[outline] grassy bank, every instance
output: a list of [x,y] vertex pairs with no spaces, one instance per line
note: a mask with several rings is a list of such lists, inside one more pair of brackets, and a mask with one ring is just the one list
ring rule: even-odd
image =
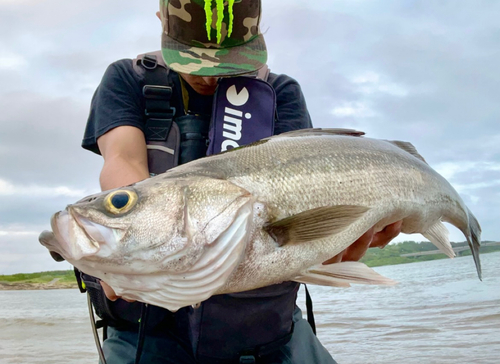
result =
[[[389,245],[382,249],[374,248],[369,250],[361,261],[371,267],[409,263],[448,258],[443,254],[426,255],[417,257],[401,257],[402,254],[406,254],[436,250],[435,246],[428,242],[417,242],[410,241]],[[54,271],[34,273],[23,273],[11,275],[0,275],[0,290],[25,289],[49,289],[72,288],[78,288],[73,270],[66,271]],[[500,246],[481,247],[481,254],[497,251],[500,251]],[[452,247],[462,247],[468,243],[452,243]],[[462,256],[470,254],[470,250],[461,253]]]
[[33,273],[22,273],[11,275],[0,275],[0,290],[21,289],[52,289],[73,288],[77,288],[76,279],[73,270],[67,270],[65,271],[53,271]]
[[[446,255],[442,253],[438,254],[426,255],[414,257],[403,257],[400,255],[430,251],[435,251],[436,247],[431,242],[420,242],[408,241],[389,245],[382,249],[374,248],[369,250],[361,260],[364,263],[371,267],[390,265],[402,264],[423,261],[442,259],[448,259]],[[496,251],[500,251],[500,246],[480,247],[480,253],[483,254]],[[451,243],[454,248],[467,246],[467,242],[462,242],[460,243]],[[459,254],[462,256],[471,255],[470,249]]]

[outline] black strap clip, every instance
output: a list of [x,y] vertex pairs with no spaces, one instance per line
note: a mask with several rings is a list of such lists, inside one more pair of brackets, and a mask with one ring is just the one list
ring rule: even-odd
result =
[[151,141],[162,141],[166,140],[170,130],[174,116],[176,112],[175,108],[170,106],[170,101],[172,94],[172,87],[155,85],[145,85],[143,88],[143,93],[146,102],[145,115],[147,119],[145,128],[146,140]]
[[148,54],[146,54],[140,61],[142,66],[147,69],[152,70],[156,68],[158,64],[158,61],[156,55]]
[[148,85],[143,86],[143,93],[146,102],[145,115],[150,118],[162,119],[166,119],[170,120],[174,117],[176,110],[175,108],[170,106],[170,101],[172,94],[172,87],[166,86]]
[[256,363],[256,359],[254,355],[241,355],[239,360],[239,364],[254,364]]
[[143,88],[143,94],[146,99],[170,101],[172,94],[172,87],[168,86],[152,85],[145,85]]

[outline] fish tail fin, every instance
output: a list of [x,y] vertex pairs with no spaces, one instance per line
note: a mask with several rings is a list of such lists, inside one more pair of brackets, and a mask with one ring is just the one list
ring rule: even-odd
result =
[[476,268],[479,279],[482,280],[482,272],[479,254],[479,251],[481,243],[481,228],[479,223],[476,218],[468,208],[466,208],[467,213],[468,217],[468,221],[469,233],[465,235],[470,248],[472,253]]
[[361,262],[343,262],[327,265],[317,265],[309,269],[302,275],[294,278],[293,281],[302,283],[338,287],[349,287],[353,283],[360,284],[383,285],[395,285],[397,282],[381,275]]

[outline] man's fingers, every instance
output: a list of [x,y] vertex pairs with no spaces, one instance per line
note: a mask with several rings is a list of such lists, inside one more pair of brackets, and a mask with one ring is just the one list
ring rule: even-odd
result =
[[370,247],[376,247],[383,248],[401,232],[402,223],[403,221],[401,220],[385,227],[384,229],[374,235]]
[[109,285],[102,281],[100,281],[100,283],[107,298],[112,301],[116,301],[119,298],[114,291]]
[[324,265],[337,263],[347,261],[357,261],[363,257],[369,247],[371,242],[374,235],[374,228],[371,228],[357,240],[346,249],[334,257],[328,260],[323,263]]
[[364,256],[368,248],[375,247],[383,248],[401,232],[402,221],[399,221],[387,226],[379,232],[375,234],[374,226],[346,249],[334,257],[322,263],[325,265],[337,263],[343,261],[358,261]]
[[344,249],[344,251],[338,254],[332,258],[322,263],[324,265],[332,264],[341,262],[342,260],[343,255],[345,251]]
[[131,302],[135,302],[135,300],[125,299],[127,298],[122,298],[121,296],[117,296],[114,290],[109,285],[102,281],[100,281],[100,283],[107,298],[112,301],[116,301],[119,298],[131,303]]
[[342,261],[357,261],[361,259],[365,254],[371,243],[374,236],[374,228],[371,228],[357,240],[346,249],[342,258]]

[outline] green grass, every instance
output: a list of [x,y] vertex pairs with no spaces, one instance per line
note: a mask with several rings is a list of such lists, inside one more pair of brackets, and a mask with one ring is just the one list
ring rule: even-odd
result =
[[[446,254],[437,254],[414,257],[401,257],[402,254],[406,254],[419,252],[436,250],[437,249],[431,242],[421,242],[407,241],[402,243],[391,244],[382,249],[375,248],[369,249],[361,261],[370,267],[374,267],[386,265],[392,265],[434,260],[447,258]],[[480,254],[483,254],[500,250],[500,246],[492,246],[488,247],[480,247]],[[463,243],[452,243],[453,247],[468,245],[465,242]],[[468,251],[461,252],[460,256],[465,256],[471,254],[470,250]]]
[[[371,267],[400,264],[448,258],[443,254],[428,255],[416,257],[402,257],[399,255],[409,253],[433,250],[437,250],[435,246],[428,242],[419,242],[407,241],[402,243],[392,244],[387,246],[383,249],[373,248],[368,250],[366,255],[360,260]],[[59,277],[58,284],[75,284],[76,288],[76,279],[73,270],[67,270],[63,271],[53,271],[33,273],[22,273],[11,275],[0,275],[0,283],[17,284],[15,283],[38,284],[48,283]],[[500,246],[492,246],[490,247],[482,247],[480,251],[481,254],[492,252],[500,250]],[[461,246],[467,243],[452,243],[453,246]],[[470,251],[464,251],[461,255],[470,255]]]
[[58,283],[76,283],[76,279],[73,270],[67,270],[65,271],[53,271],[33,273],[22,273],[11,275],[0,275],[0,282],[7,283],[48,283],[52,281],[57,278],[59,278]]

